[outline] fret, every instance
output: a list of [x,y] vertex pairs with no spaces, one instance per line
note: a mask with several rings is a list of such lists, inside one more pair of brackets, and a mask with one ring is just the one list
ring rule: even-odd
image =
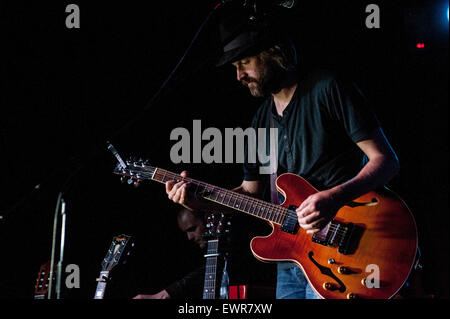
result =
[[268,221],[269,220],[273,221],[272,217],[272,213],[274,209],[274,207],[270,205],[265,205],[266,209],[265,217]]
[[274,209],[274,207],[267,205],[267,210],[266,219],[271,220],[272,220],[272,216]]
[[229,206],[229,204],[232,198],[232,193],[231,193],[228,201],[227,206]]
[[279,206],[275,207],[272,206],[270,210],[269,215],[270,220],[272,220],[276,222],[279,222],[279,213],[278,215]]
[[252,201],[251,206],[253,209],[253,213],[251,214],[256,215],[255,213],[256,207],[256,206],[255,202],[253,202]]
[[237,194],[236,197],[236,198],[232,206],[235,207],[236,202],[238,198]]
[[261,217],[266,218],[266,207],[262,206],[262,208]]
[[204,187],[202,192],[202,196],[205,198],[209,198],[209,196],[208,185]]
[[[216,280],[217,264],[218,258],[216,254],[218,253],[218,247],[219,239],[214,239],[208,241],[207,247],[206,262],[204,282],[203,299],[216,299]],[[212,255],[214,256],[207,256]]]
[[281,208],[283,209],[279,209],[279,213],[277,215],[278,222],[281,224],[284,219],[286,215],[288,210],[285,208]]
[[208,190],[208,199],[212,199],[212,197],[214,194],[214,189],[212,186],[211,189]]
[[[162,169],[155,168],[155,172],[156,172],[154,176],[156,181],[158,181],[162,183],[165,183],[166,181],[166,177],[167,171]],[[161,178],[161,173],[165,173],[162,176]]]
[[99,277],[97,286],[96,291],[94,297],[94,299],[103,299],[106,287],[107,282],[109,275],[109,271],[101,271],[100,273],[100,277]]
[[220,188],[218,192],[217,191],[217,196],[216,196],[215,200],[216,202],[220,194]]
[[[152,179],[164,183],[170,180],[177,182],[185,180],[196,185],[194,193],[206,199],[211,200],[228,207],[239,210],[244,212],[276,223],[280,223],[284,216],[286,210],[277,208],[273,205],[254,198],[227,190],[205,183],[188,178],[183,178],[179,175],[163,169],[155,168],[148,166],[141,167],[134,167],[130,169],[130,175],[139,174],[145,179]],[[121,174],[120,168],[116,170]]]
[[[279,214],[276,213],[276,210],[279,208],[272,208],[269,213],[270,217],[269,216],[270,220],[276,220],[274,221],[279,222],[278,220]],[[275,213],[275,217],[274,219],[274,215]]]
[[221,203],[224,204],[225,197],[224,194],[223,195],[221,191],[219,191],[221,199]]
[[244,198],[241,197],[240,200],[240,202],[238,206],[236,207],[240,210],[242,210],[241,206],[244,199]]
[[245,201],[245,205],[243,209],[243,211],[246,211],[247,205],[249,201],[248,200],[247,198]]
[[256,206],[257,205],[256,211],[257,209],[256,215],[259,216],[261,215],[259,215],[260,213],[261,208],[258,204],[257,202]]

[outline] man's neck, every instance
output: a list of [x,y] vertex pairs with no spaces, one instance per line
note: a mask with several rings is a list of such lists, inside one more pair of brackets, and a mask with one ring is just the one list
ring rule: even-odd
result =
[[282,116],[284,111],[288,105],[292,98],[297,87],[297,82],[296,82],[291,85],[287,87],[282,88],[279,92],[272,94],[274,101],[274,102],[278,115]]

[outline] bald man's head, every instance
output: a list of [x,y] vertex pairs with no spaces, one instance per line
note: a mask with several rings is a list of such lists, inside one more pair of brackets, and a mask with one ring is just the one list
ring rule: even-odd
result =
[[206,244],[205,240],[203,239],[202,234],[204,233],[205,227],[203,218],[201,214],[193,212],[185,208],[184,208],[178,212],[178,224],[180,229],[187,234],[187,239],[193,241],[198,244],[200,248],[204,248]]

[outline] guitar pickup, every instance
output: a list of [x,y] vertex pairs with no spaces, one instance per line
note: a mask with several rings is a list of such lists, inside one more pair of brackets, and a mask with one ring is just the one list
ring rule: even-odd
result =
[[287,214],[286,214],[281,226],[281,231],[291,234],[296,234],[299,228],[298,219],[296,211],[297,207],[293,205],[292,205],[290,206],[289,206]]

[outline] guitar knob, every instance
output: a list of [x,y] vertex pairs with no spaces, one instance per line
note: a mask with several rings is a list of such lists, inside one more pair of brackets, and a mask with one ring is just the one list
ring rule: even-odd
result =
[[333,258],[329,258],[331,259],[328,259],[328,264],[335,264],[335,260]]
[[325,282],[323,285],[323,289],[328,290],[335,290],[337,288],[335,284],[334,286],[334,284],[329,282]]
[[366,287],[366,278],[364,278],[361,280],[361,284],[365,287]]
[[347,299],[357,299],[358,297],[356,294],[352,293],[348,293],[347,295]]
[[349,273],[349,269],[348,268],[343,266],[339,266],[337,269],[338,273],[343,274],[347,274]]

